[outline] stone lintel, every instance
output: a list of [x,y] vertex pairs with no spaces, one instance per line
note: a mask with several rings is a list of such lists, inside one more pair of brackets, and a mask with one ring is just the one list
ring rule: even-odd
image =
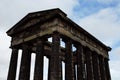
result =
[[70,38],[74,41],[76,41],[80,43],[84,46],[88,46],[86,47],[90,48],[91,51],[95,51],[99,54],[105,56],[103,57],[110,58],[108,56],[108,52],[104,50],[100,50],[96,47],[92,47],[94,46],[92,45],[87,42],[83,40],[71,33],[67,30],[66,30],[58,25],[54,25],[54,26],[43,31],[41,31],[41,32],[36,34],[23,39],[21,39],[17,41],[14,40],[12,43],[12,46],[18,45],[25,42],[36,39],[36,38],[41,37],[46,35],[50,35],[54,32],[56,31],[60,33],[62,35],[66,36]]

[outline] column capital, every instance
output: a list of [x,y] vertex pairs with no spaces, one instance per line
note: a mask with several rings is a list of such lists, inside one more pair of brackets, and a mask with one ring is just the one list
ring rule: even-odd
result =
[[28,44],[22,44],[22,49],[27,48],[28,48]]
[[67,42],[71,42],[72,44],[72,39],[69,38],[69,37],[66,37],[62,38],[62,41],[66,43]]
[[75,43],[73,44],[77,49],[81,47],[84,48],[84,47],[81,43],[77,42],[73,42]]
[[[51,34],[51,35],[54,39],[54,37],[59,37],[60,39],[60,33],[56,31]],[[56,39],[57,39],[58,38],[56,38]],[[52,38],[52,40],[53,40],[53,39]]]
[[16,47],[12,47],[11,49],[14,50],[18,50],[20,48]]
[[19,49],[14,47],[13,49],[12,47],[12,51],[13,53],[16,52],[17,54]]
[[37,39],[37,44],[34,46],[38,47],[41,46],[41,43],[43,47],[43,45],[44,39],[39,39],[41,38]]
[[105,58],[103,58],[107,61],[109,61],[111,59]]
[[23,51],[27,50],[27,51],[31,52],[32,48],[32,46],[28,43],[26,44],[22,44],[22,49]]

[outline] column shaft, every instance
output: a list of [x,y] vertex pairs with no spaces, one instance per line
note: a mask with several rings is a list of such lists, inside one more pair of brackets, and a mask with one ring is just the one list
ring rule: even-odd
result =
[[110,71],[109,66],[108,59],[105,58],[104,62],[105,60],[105,64],[106,76],[107,80],[111,80]]
[[49,73],[49,77],[50,79],[48,80],[62,80],[62,74],[61,76],[62,72],[61,73],[62,69],[61,66],[62,64],[60,50],[60,37],[59,33],[55,32],[52,34],[52,54],[50,60],[50,65],[49,66],[50,70],[48,71],[51,71],[47,73]]
[[35,65],[34,76],[34,80],[43,80],[43,66],[44,62],[43,64],[44,60],[44,48],[43,41],[41,40],[39,40],[36,47],[36,56]]
[[106,71],[105,73],[105,67],[104,60],[103,56],[99,56],[99,62],[100,72],[101,80],[106,80],[106,73],[105,75]]
[[83,80],[83,64],[84,66],[83,57],[83,49],[82,45],[78,44],[78,46],[76,46],[77,50],[77,57],[76,55],[77,59],[77,80]]
[[74,66],[73,59],[72,46],[72,42],[68,39],[69,40],[65,41],[65,46],[66,50],[65,57],[65,80],[74,80]]
[[18,54],[18,49],[12,49],[12,51],[10,63],[8,75],[7,80],[15,80],[16,78],[16,72],[17,66]]
[[50,74],[51,70],[51,65],[50,67],[51,63],[51,58],[49,56],[48,68],[48,79],[46,80],[50,80],[51,79],[50,76],[51,78]]
[[92,60],[92,54],[90,50],[88,49],[87,48],[85,54],[86,64],[87,76],[87,80],[93,80],[94,79],[93,75],[93,71]]
[[77,78],[76,73],[76,65],[74,63],[74,80],[78,79]]
[[99,68],[98,55],[96,52],[93,52],[92,55],[93,67],[94,80],[100,80],[100,77],[99,74],[100,76],[99,72]]
[[21,61],[20,72],[19,76],[19,80],[29,80],[30,78],[30,72],[31,58],[31,54],[29,46],[25,45],[23,45],[23,49]]

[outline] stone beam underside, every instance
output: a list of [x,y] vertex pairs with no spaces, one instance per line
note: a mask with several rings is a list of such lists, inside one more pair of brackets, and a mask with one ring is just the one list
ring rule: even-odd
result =
[[95,44],[91,44],[83,40],[79,37],[75,35],[67,30],[66,30],[62,27],[59,26],[59,25],[55,25],[53,26],[49,28],[49,27],[43,31],[41,31],[38,33],[34,35],[21,39],[20,39],[16,41],[17,40],[12,41],[11,47],[12,46],[19,45],[19,44],[30,41],[43,36],[50,35],[54,32],[56,31],[60,33],[62,35],[70,38],[74,41],[78,42],[84,46],[88,46],[86,47],[90,48],[91,51],[95,51],[99,54],[103,55],[104,57],[108,58],[108,54],[107,51],[98,49],[96,45],[96,47],[92,45],[94,45]]

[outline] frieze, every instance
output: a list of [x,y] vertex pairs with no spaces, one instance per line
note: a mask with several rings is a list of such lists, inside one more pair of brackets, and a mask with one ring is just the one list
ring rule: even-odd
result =
[[77,30],[73,27],[69,25],[64,22],[63,23],[60,19],[59,22],[59,26],[62,27],[67,31],[68,31],[73,35],[79,38],[81,43],[83,44],[84,42],[84,46],[90,46],[88,47],[92,49],[91,50],[95,51],[93,50],[95,49],[100,52],[101,52],[102,55],[106,55],[107,57],[107,51],[103,49],[105,48],[103,48],[98,44],[96,43],[91,39],[82,33]]
[[[26,38],[33,35],[40,33],[40,32],[52,27],[53,25],[54,27],[57,23],[57,20],[55,19],[51,21],[48,21],[48,22],[41,24],[43,25],[35,25],[31,27],[30,27],[22,32],[19,33],[14,36],[13,37],[12,41],[16,41],[22,38]],[[31,22],[31,24],[32,24],[32,23]]]
[[[82,33],[78,31],[74,28],[69,25],[66,24],[66,26],[62,25],[62,23],[56,24],[58,23],[57,20],[53,20],[55,21],[44,23],[45,24],[38,26],[40,25],[36,26],[40,28],[40,30],[37,30],[33,27],[34,28],[31,28],[34,32],[29,31],[29,30],[22,33],[21,34],[20,36],[23,36],[24,35],[23,39],[19,38],[15,38],[17,39],[12,42],[13,45],[23,43],[21,42],[25,42],[36,38],[40,36],[42,36],[48,34],[52,34],[52,32],[57,31],[61,34],[65,35],[76,41],[79,41],[83,46],[87,46],[88,47],[93,51],[95,51],[99,53],[97,54],[101,54],[107,57],[108,55],[107,56],[107,51],[103,49],[100,45],[96,43]],[[37,31],[37,33],[35,32]]]
[[12,42],[14,43],[14,45],[22,44],[20,43],[26,42],[30,40],[37,39],[35,38],[43,36],[47,34],[51,34],[55,31],[58,31],[60,34],[65,35],[76,41],[80,42],[83,46],[87,46],[88,47],[93,51],[95,51],[99,54],[103,55],[104,57],[108,57],[107,53],[105,52],[107,51],[102,51],[97,48],[96,48],[91,45],[87,43],[85,43],[87,42],[82,40],[78,37],[73,35],[68,31],[64,30],[64,28],[62,28],[59,26],[56,26],[56,25],[43,31],[39,33],[28,37],[23,39],[21,39],[17,41]]
[[[12,46],[20,44],[24,42],[29,41],[36,38],[40,36],[43,36],[47,34],[52,34],[53,31],[57,29],[55,28],[56,24],[52,24],[51,22],[50,26],[47,26],[48,23],[47,22],[46,27],[47,25],[46,29],[37,29],[37,31],[35,27],[30,29],[30,27],[28,30],[18,34],[15,34],[17,35],[13,37],[12,42]],[[29,31],[31,30],[35,32],[33,32]],[[55,26],[54,27],[54,28],[51,27]],[[38,26],[38,28],[39,28],[39,27]],[[18,35],[19,35],[19,36],[18,37]],[[20,38],[20,36],[21,36],[21,37]]]

